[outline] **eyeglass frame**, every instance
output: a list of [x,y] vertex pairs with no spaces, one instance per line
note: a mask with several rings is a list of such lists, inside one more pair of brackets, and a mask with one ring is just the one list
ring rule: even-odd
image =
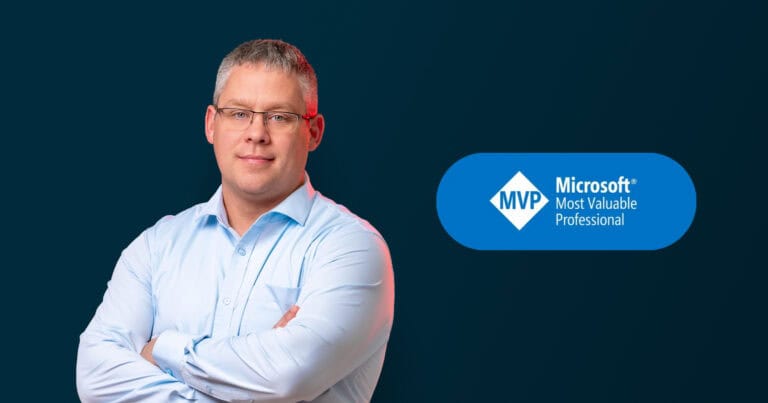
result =
[[267,124],[266,114],[271,113],[286,113],[290,115],[293,115],[300,119],[305,120],[308,122],[316,117],[320,114],[317,112],[313,115],[304,114],[304,115],[295,112],[281,111],[252,111],[252,110],[243,108],[227,107],[222,108],[217,105],[212,105],[217,115],[224,109],[232,109],[251,113],[251,119],[248,123],[248,125],[241,130],[247,130],[253,123],[253,118],[257,113],[262,115],[261,122],[264,126],[265,129],[269,130],[269,126]]
[[309,120],[316,118],[319,113],[316,113],[313,115],[302,114],[294,112],[282,111],[251,111],[253,110],[243,108],[227,107],[222,108],[217,105],[212,105],[215,110],[217,114],[221,112],[222,109],[234,109],[239,111],[252,112],[250,124],[248,123],[249,126],[253,124],[253,115],[259,113],[263,114],[268,113],[285,113],[296,116],[300,119]]
[[217,115],[223,110],[238,110],[247,112],[251,113],[249,124],[243,130],[247,130],[253,123],[254,116],[257,114],[262,114],[262,124],[264,125],[265,129],[269,129],[267,123],[266,114],[271,113],[277,113],[288,114],[296,116],[300,119],[307,121],[309,121],[313,119],[319,115],[319,112],[312,115],[306,114],[299,114],[294,112],[282,111],[255,111],[244,108],[234,107],[220,107],[216,105],[212,105],[216,111]]

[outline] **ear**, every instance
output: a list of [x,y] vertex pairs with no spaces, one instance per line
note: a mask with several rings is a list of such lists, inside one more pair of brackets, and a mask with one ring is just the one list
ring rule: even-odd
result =
[[309,133],[310,131],[309,143],[309,151],[314,151],[319,145],[322,139],[323,134],[325,126],[324,118],[322,114],[319,114],[310,120]]
[[205,128],[206,138],[209,143],[213,145],[214,127],[214,119],[216,114],[216,110],[213,105],[209,105],[206,110],[205,121]]

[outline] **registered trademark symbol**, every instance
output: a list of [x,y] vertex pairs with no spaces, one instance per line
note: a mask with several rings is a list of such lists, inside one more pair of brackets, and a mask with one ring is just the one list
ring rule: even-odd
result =
[[631,184],[633,184],[633,185],[638,183],[638,180],[636,178],[632,178],[634,179],[631,179]]

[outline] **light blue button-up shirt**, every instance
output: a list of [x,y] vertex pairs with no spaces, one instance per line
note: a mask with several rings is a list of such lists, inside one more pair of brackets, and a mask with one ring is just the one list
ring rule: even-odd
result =
[[[385,241],[371,225],[314,190],[307,177],[304,184],[277,206],[260,217],[242,237],[229,226],[220,187],[210,200],[170,217],[166,217],[142,233],[122,252],[101,305],[80,339],[77,363],[77,387],[80,398],[87,402],[111,401],[170,402],[194,401],[349,402],[370,401],[380,373],[393,319],[394,289],[391,260]],[[152,353],[159,366],[152,365],[138,354],[152,337],[159,337]],[[285,328],[272,328],[293,304],[301,308]]]

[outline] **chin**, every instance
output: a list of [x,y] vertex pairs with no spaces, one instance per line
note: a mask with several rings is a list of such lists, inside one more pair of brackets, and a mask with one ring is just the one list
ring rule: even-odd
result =
[[269,186],[244,186],[240,188],[241,193],[248,196],[258,198],[263,198],[267,196],[271,193]]
[[268,178],[263,175],[247,175],[249,176],[244,176],[235,182],[240,190],[246,193],[260,193],[268,190],[274,188],[275,182],[272,178]]

